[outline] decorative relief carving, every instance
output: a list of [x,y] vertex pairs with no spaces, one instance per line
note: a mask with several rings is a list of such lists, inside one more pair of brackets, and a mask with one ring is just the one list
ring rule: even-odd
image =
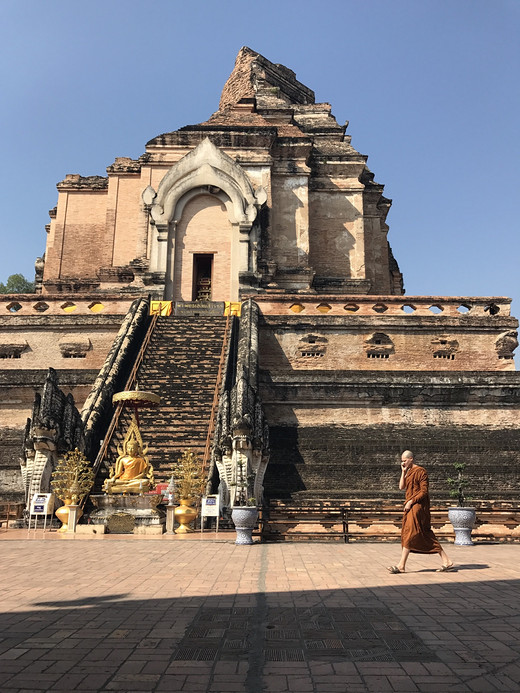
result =
[[191,190],[204,186],[210,186],[215,189],[216,194],[225,193],[228,213],[231,223],[251,226],[257,215],[257,211],[267,199],[266,191],[261,187],[255,192],[243,169],[207,138],[192,151],[171,167],[160,183],[157,193],[148,185],[142,196],[145,206],[150,208],[153,222],[160,225],[169,223],[179,218],[176,208],[182,197]]
[[254,277],[245,277],[244,273],[255,274],[256,270],[251,268],[258,266],[258,257],[253,257],[253,243],[259,243],[259,231],[258,212],[267,200],[267,191],[261,186],[255,190],[245,172],[240,165],[216,146],[210,139],[206,138],[201,143],[172,166],[160,182],[157,192],[149,185],[143,190],[142,197],[144,208],[150,215],[150,221],[156,227],[152,237],[150,255],[150,270],[154,272],[165,270],[168,262],[166,244],[169,235],[181,219],[185,207],[193,198],[203,194],[209,194],[218,198],[225,207],[229,221],[234,229],[235,237],[234,242],[247,241],[247,252],[241,255],[240,264],[237,268],[239,275],[242,274],[246,284],[255,283]]
[[515,331],[510,331],[501,335],[497,340],[495,346],[497,353],[499,359],[514,359],[514,350],[518,347],[519,343],[517,338],[519,333]]
[[[261,504],[263,493],[263,480],[269,457],[269,432],[258,393],[258,320],[259,310],[257,304],[250,299],[242,305],[238,341],[238,350],[234,384],[228,387],[221,393],[215,429],[212,463],[216,465],[220,478],[219,492],[225,506],[230,507],[234,505],[237,492],[237,481],[238,477],[250,479],[248,487],[257,504]],[[232,381],[234,373],[225,374],[225,381]],[[228,362],[228,372],[233,361],[232,357]]]
[[298,346],[298,357],[305,358],[320,358],[324,356],[327,350],[328,340],[322,336],[313,334],[309,334],[300,339]]
[[21,355],[28,346],[27,341],[22,339],[18,340],[14,339],[11,337],[4,337],[5,341],[0,341],[0,359],[16,359],[21,358]]
[[85,358],[87,353],[91,348],[91,343],[88,337],[77,334],[69,334],[60,338],[58,344],[62,357],[67,358]]
[[433,354],[433,358],[451,360],[455,360],[455,355],[459,349],[459,343],[457,340],[444,335],[441,335],[431,341],[431,347]]
[[24,438],[24,455],[21,461],[21,469],[27,502],[35,492],[50,492],[50,479],[59,455],[74,448],[83,449],[84,445],[82,421],[71,394],[65,395],[59,387],[56,371],[50,367],[41,393],[35,395],[32,416],[27,422]]
[[364,348],[367,358],[378,358],[387,359],[395,351],[393,342],[389,336],[380,332],[375,332],[370,337],[365,340]]

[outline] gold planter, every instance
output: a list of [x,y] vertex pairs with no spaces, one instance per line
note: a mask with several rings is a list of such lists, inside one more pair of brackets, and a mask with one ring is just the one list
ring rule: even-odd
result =
[[[59,508],[55,511],[55,514],[62,523],[62,526],[58,530],[58,532],[68,532],[68,527],[69,507],[72,503],[72,498],[68,498],[64,500],[64,505]],[[79,506],[77,509],[77,522],[83,514],[83,512]]]
[[198,510],[191,506],[193,499],[188,498],[180,500],[180,505],[176,507],[174,513],[176,522],[179,522],[179,527],[174,532],[180,534],[192,532],[195,530],[188,525],[195,520],[198,515]]

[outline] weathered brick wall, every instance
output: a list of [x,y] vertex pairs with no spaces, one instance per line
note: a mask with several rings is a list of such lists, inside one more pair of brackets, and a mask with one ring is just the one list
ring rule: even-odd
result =
[[134,259],[147,257],[148,225],[148,216],[144,209],[141,196],[148,183],[141,175],[119,175],[109,177],[109,194],[107,213],[107,225],[110,238],[113,238],[113,252],[107,266],[126,266]]
[[56,369],[97,370],[101,367],[117,333],[123,317],[122,315],[77,315],[72,313],[61,315],[24,315],[0,316],[0,327],[2,331],[0,342],[18,342],[25,345],[18,358],[1,358],[0,363],[2,371],[14,371],[52,367]]
[[282,267],[295,267],[307,263],[307,259],[304,260],[298,249],[301,244],[299,236],[303,233],[307,234],[309,225],[307,189],[308,181],[307,177],[301,176],[272,176],[272,206],[270,240],[270,257]]
[[81,190],[61,192],[58,204],[57,217],[53,224],[52,237],[49,241],[45,262],[44,281],[51,278],[80,277],[96,277],[96,269],[111,264],[111,244],[106,236],[106,212],[107,196],[106,191]]
[[389,425],[344,427],[332,424],[327,426],[313,427],[270,426],[271,457],[267,470],[265,485],[268,494],[272,497],[294,496],[324,498],[385,498],[402,499],[403,493],[398,490],[400,454],[407,448],[414,452],[418,464],[425,466],[429,474],[431,499],[439,502],[449,498],[449,488],[446,479],[454,475],[453,462],[467,462],[468,493],[476,500],[520,500],[520,428],[506,431],[485,429],[478,426],[443,427],[402,425],[393,427]]
[[[496,336],[483,331],[479,334],[450,329],[447,337],[459,341],[459,349],[452,359],[434,358],[435,348],[439,335],[432,329],[401,331],[381,327],[375,324],[372,329],[350,329],[338,330],[320,329],[319,325],[298,332],[266,335],[262,342],[266,367],[273,368],[340,370],[371,370],[375,371],[402,370],[514,370],[514,363],[510,360],[500,359],[495,348]],[[383,332],[392,340],[393,348],[388,358],[368,357],[366,349],[367,343],[375,332]],[[320,342],[308,342],[315,338],[323,341],[323,355],[318,357],[301,355],[306,348]]]
[[[31,417],[35,394],[41,391],[48,371],[47,367],[38,369],[0,370],[0,417],[1,425],[9,428],[24,429],[27,418]],[[60,387],[66,395],[72,393],[77,407],[81,409],[98,372],[98,369],[86,369],[78,370],[59,368],[57,370]]]
[[3,424],[0,428],[0,496],[1,500],[24,501],[24,493],[20,468],[20,461],[22,454],[23,432],[24,428],[11,428]]
[[520,381],[516,373],[485,373],[395,372],[378,373],[359,371],[317,371],[274,373],[261,370],[260,392],[269,424],[302,427],[326,427],[333,423],[347,427],[373,425],[429,426],[436,427],[477,426],[487,430],[514,430],[519,427],[517,412],[520,405]]
[[314,191],[309,194],[310,257],[309,262],[318,275],[327,276],[364,278],[365,272],[363,229],[363,205],[361,192],[327,191]]
[[364,238],[365,260],[367,271],[367,278],[371,281],[370,294],[386,294],[393,293],[391,279],[389,273],[389,250],[387,238],[386,228],[378,216],[369,216],[365,208],[364,225]]
[[241,99],[246,98],[252,98],[255,93],[251,77],[251,63],[255,61],[256,55],[250,51],[242,49],[239,53],[236,60],[234,69],[227,81],[223,89],[220,100],[219,109],[222,110],[236,103]]
[[[336,303],[329,297],[311,302],[296,296],[293,305],[302,309],[301,313],[292,313],[289,300],[286,305],[285,315],[271,315],[267,312],[273,304],[260,302],[264,311],[261,328],[262,366],[272,372],[288,370],[363,370],[379,372],[394,371],[509,371],[515,369],[511,352],[506,357],[497,347],[504,335],[515,332],[517,320],[507,315],[460,314],[455,311],[451,314],[427,315],[425,311],[407,315],[400,311],[370,314],[366,311],[351,313],[343,308],[353,302],[344,298]],[[377,297],[376,303],[384,303],[386,297]],[[327,312],[322,315],[319,311],[320,304]],[[425,305],[429,303],[428,299],[421,298]],[[340,303],[343,315],[337,310]]]

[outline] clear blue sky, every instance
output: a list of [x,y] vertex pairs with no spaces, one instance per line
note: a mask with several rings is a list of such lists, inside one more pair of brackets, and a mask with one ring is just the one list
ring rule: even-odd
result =
[[519,242],[518,215],[520,144],[520,4],[519,0],[285,0],[198,2],[171,0],[88,0],[2,0],[0,7],[0,40],[4,56],[0,64],[2,106],[0,110],[2,207],[0,281],[18,271],[33,279],[35,258],[44,252],[48,212],[57,202],[56,184],[68,173],[102,174],[117,156],[138,157],[152,136],[207,119],[218,108],[219,94],[242,44],[296,71],[298,79],[315,91],[317,100],[330,102],[339,123],[349,119],[353,146],[369,157],[369,166],[394,203],[388,218],[390,242],[404,275],[407,294],[512,296],[514,314],[520,316]]

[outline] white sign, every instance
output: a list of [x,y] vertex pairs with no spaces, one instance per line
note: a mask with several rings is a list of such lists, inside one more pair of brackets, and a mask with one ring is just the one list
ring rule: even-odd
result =
[[219,517],[219,499],[218,495],[210,495],[202,498],[201,517]]
[[202,497],[201,510],[201,535],[204,528],[204,517],[216,517],[216,525],[215,532],[218,533],[219,523],[219,495],[210,495]]
[[30,515],[48,515],[54,513],[54,495],[51,493],[37,493],[33,495],[30,506]]

